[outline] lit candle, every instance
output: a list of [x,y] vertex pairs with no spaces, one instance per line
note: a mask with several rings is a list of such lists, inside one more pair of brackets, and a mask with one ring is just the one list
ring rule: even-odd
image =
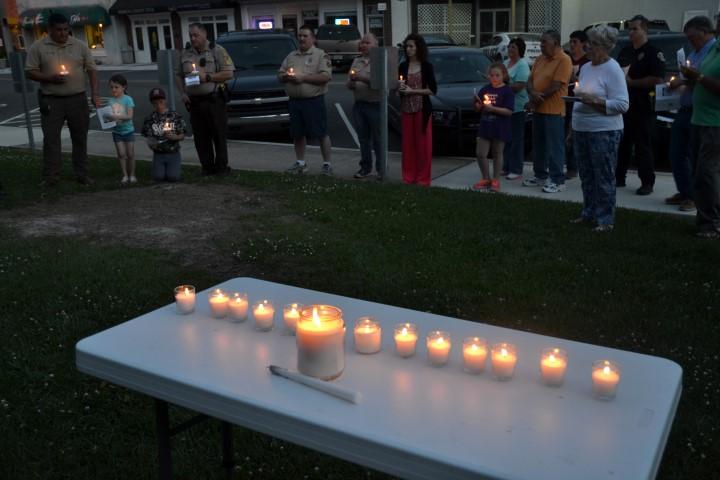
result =
[[255,327],[261,331],[270,331],[273,327],[275,310],[272,304],[267,300],[262,300],[262,301],[255,303],[253,307],[253,316],[255,320]]
[[300,313],[300,317],[297,323],[296,338],[298,360],[297,365],[300,373],[325,380],[331,380],[341,375],[344,369],[344,340],[345,328],[341,309],[328,305],[311,305],[303,308]]
[[487,355],[487,342],[485,339],[478,337],[467,337],[463,343],[463,351],[464,369],[470,373],[480,373],[484,371]]
[[439,331],[431,331],[426,338],[426,344],[428,352],[428,360],[431,366],[442,366],[447,363],[451,346],[451,340],[449,332]]
[[404,323],[396,326],[394,330],[394,336],[397,354],[400,356],[405,358],[413,356],[415,353],[417,338],[417,326],[411,323]]
[[64,64],[61,64],[59,74],[63,76],[65,76],[69,75],[69,72]]
[[559,386],[563,384],[567,366],[567,351],[557,348],[549,348],[542,351],[540,363],[541,376],[544,383],[549,386]]
[[177,312],[183,314],[188,314],[193,312],[195,308],[195,302],[196,296],[195,291],[195,287],[191,285],[180,285],[174,289]]
[[211,293],[209,297],[209,302],[211,310],[211,314],[213,318],[224,318],[227,314],[228,308],[229,298],[221,289],[217,289]]
[[294,334],[296,331],[297,322],[300,317],[300,310],[304,307],[296,303],[284,305],[283,312],[283,319],[286,327],[288,331]]
[[350,76],[354,76],[356,73],[357,72],[353,69],[350,69],[350,73],[349,71]]
[[246,320],[248,311],[248,305],[247,294],[243,292],[239,292],[234,294],[228,305],[229,313],[230,318],[238,322],[242,322]]
[[195,63],[192,63],[192,72],[190,73],[196,74],[200,72],[198,70]]
[[593,362],[592,378],[594,395],[598,398],[608,400],[614,398],[620,380],[621,372],[619,364],[606,360]]
[[374,318],[370,316],[360,317],[356,322],[354,330],[354,336],[355,348],[358,353],[367,354],[371,354],[379,352],[381,348],[381,326],[376,322]]
[[173,128],[173,127],[171,123],[172,122],[166,121],[163,126],[163,131],[164,133],[168,133],[172,132]]
[[294,69],[293,67],[289,67],[287,71],[287,75],[291,76],[295,75]]
[[400,75],[399,78],[399,82],[402,82],[400,83],[404,82],[404,80],[403,75]]
[[513,376],[515,367],[517,362],[516,350],[514,345],[507,343],[500,343],[493,346],[491,356],[492,369],[494,374],[498,380],[508,380]]
[[488,95],[486,94],[484,95],[483,96],[483,104],[486,105],[491,105],[492,103]]

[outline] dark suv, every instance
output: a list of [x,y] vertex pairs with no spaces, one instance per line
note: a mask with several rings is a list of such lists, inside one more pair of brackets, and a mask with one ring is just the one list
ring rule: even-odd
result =
[[288,99],[284,87],[277,78],[277,72],[286,55],[299,47],[293,35],[285,31],[248,30],[227,33],[218,38],[217,42],[227,50],[235,66],[234,78],[228,84],[230,91],[230,100],[227,107],[228,115],[228,123],[229,127],[283,126],[289,123]]

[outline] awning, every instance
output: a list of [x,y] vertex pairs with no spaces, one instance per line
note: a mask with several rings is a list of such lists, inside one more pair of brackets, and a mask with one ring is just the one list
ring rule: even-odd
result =
[[21,13],[19,20],[23,28],[31,28],[34,26],[47,26],[49,16],[53,13],[60,13],[64,15],[68,18],[70,26],[76,26],[101,23],[107,25],[111,23],[110,14],[102,7],[96,5],[94,6],[66,7],[59,7],[36,9],[30,9]]
[[235,3],[231,0],[155,0],[151,2],[147,0],[117,0],[109,10],[112,15],[127,15],[175,11],[180,11],[203,10],[221,8],[235,8]]

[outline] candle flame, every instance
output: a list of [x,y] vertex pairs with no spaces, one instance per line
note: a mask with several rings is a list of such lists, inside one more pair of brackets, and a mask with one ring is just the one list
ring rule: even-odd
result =
[[399,81],[403,82],[401,81],[403,81],[403,77],[401,74],[399,77]]
[[317,311],[317,307],[314,307],[313,310],[313,321],[315,325],[320,326],[321,324],[321,322]]
[[241,304],[243,300],[241,297],[236,297],[236,302],[237,304]]
[[356,73],[354,69],[351,69],[350,72],[351,75],[354,75]]
[[445,338],[441,337],[436,340],[436,341],[438,344],[442,344],[444,343],[444,339]]
[[188,288],[185,288],[184,291],[184,293],[186,296],[190,294],[188,293],[190,293]]
[[407,332],[407,328],[404,327],[402,330],[402,334],[403,336],[407,335],[408,331]]
[[259,313],[263,313],[265,309],[264,306],[265,305],[264,303],[260,303],[257,309]]
[[611,371],[609,366],[606,366],[603,368],[603,372],[605,375],[609,375]]
[[195,70],[196,70],[196,64],[192,63],[192,69]]
[[548,359],[549,359],[550,362],[555,362],[556,358],[555,360],[555,356],[554,354],[550,354]]
[[371,326],[369,325],[365,325],[364,327],[365,333],[370,333],[371,331]]
[[474,352],[478,350],[478,348],[476,344],[472,344],[471,349]]
[[508,353],[506,348],[502,348],[501,351],[501,356],[504,357],[508,356]]

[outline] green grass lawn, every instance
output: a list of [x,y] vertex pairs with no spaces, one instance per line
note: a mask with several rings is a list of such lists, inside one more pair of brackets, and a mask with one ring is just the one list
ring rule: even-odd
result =
[[[277,201],[275,214],[253,217],[252,234],[217,239],[236,276],[252,276],[353,297],[668,358],[680,364],[684,370],[683,395],[661,467],[661,479],[713,478],[720,469],[718,347],[720,343],[720,242],[696,240],[692,221],[674,216],[619,210],[615,232],[600,235],[566,222],[578,213],[578,205],[472,192],[248,172],[220,180],[201,180],[188,168],[188,182],[223,182],[272,195]],[[156,474],[153,405],[149,398],[78,373],[74,363],[74,344],[80,339],[169,302],[169,293],[178,283],[191,282],[203,289],[227,279],[200,265],[182,268],[168,252],[155,248],[138,249],[109,242],[105,245],[71,237],[21,238],[7,226],[0,226],[0,317],[2,321],[0,395],[0,478],[153,478]],[[269,437],[236,428],[237,478],[379,478],[383,475]],[[68,182],[46,195],[37,187],[39,158],[16,150],[0,150],[0,179],[8,193],[0,203],[0,212],[39,202],[50,208],[64,197],[88,190]],[[188,431],[174,441],[175,472],[179,478],[221,478],[218,424],[212,421]],[[112,159],[93,160],[94,190],[116,188],[118,167]],[[185,419],[189,413],[174,409],[173,420]],[[141,163],[139,176],[147,178],[148,166]]]

